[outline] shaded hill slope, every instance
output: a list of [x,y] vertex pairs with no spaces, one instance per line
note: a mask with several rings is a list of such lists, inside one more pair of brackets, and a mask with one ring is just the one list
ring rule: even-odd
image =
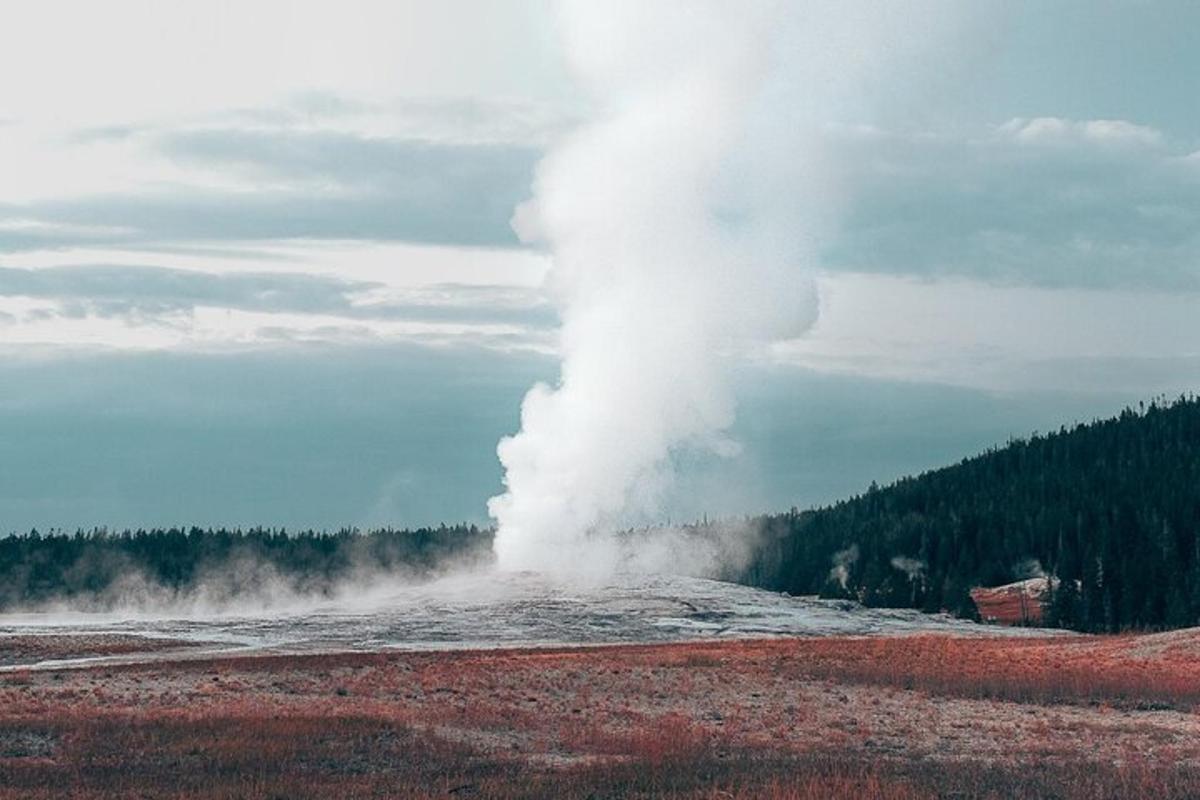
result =
[[1005,584],[1046,572],[1052,577],[1046,622],[1091,631],[1177,627],[1200,624],[1200,402],[1194,396],[1123,411],[1119,416],[1017,441],[952,466],[898,481],[826,508],[761,517],[764,544],[739,580],[781,591],[855,597],[870,605],[912,607],[974,615],[971,587]]

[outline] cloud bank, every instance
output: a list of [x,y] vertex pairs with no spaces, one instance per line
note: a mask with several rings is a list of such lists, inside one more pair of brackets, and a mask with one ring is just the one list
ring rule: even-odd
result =
[[1154,128],[1119,119],[1074,120],[1045,117],[1011,119],[1004,123],[961,130],[891,130],[868,127],[840,127],[828,133],[854,191],[841,236],[826,249],[824,261],[828,268],[928,277],[952,276],[1013,285],[1131,289],[1200,289],[1200,158],[1187,142],[1179,142]]

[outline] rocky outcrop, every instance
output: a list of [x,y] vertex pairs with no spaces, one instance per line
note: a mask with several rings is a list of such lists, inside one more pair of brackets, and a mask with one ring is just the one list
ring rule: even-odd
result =
[[1045,602],[1049,594],[1050,585],[1048,577],[1036,577],[996,587],[978,587],[971,590],[970,594],[983,622],[1010,625],[1037,625],[1042,622]]

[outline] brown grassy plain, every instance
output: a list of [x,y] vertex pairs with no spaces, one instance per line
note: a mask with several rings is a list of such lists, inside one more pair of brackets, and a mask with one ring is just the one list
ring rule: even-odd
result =
[[939,636],[746,640],[688,644],[422,653],[403,652],[219,657],[0,673],[0,798],[354,798],[365,797],[616,798],[620,797],[922,800],[926,798],[1181,798],[1200,795],[1200,632],[1135,637],[957,638]]

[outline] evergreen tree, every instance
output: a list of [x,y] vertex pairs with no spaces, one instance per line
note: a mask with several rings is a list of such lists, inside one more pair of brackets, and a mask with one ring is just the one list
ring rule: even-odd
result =
[[[864,494],[822,509],[757,519],[767,541],[744,577],[758,586],[798,594],[850,595],[873,605],[902,605],[969,615],[974,611],[969,595],[971,587],[1000,585],[1028,577],[1025,565],[1039,565],[1051,573],[1047,621],[1091,632],[1200,625],[1200,400],[1185,396],[1173,402],[1155,401],[1111,419],[1018,440],[957,464],[881,487],[873,483]],[[828,579],[838,554],[854,547],[861,558],[857,567],[846,572],[846,586]],[[926,590],[913,592],[899,566],[912,562],[923,565]]]

